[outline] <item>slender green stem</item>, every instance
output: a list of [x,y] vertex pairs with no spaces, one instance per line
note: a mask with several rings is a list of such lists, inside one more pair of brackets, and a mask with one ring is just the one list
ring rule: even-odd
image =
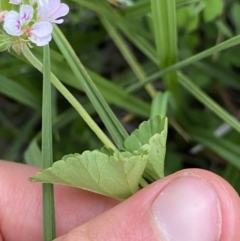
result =
[[92,80],[70,44],[59,28],[55,24],[54,28],[53,37],[58,47],[62,53],[69,65],[76,77],[76,81],[77,81],[82,85],[84,89],[86,94],[105,125],[111,136],[116,145],[119,149],[124,148],[124,141],[128,135],[128,134],[105,100],[100,92]]
[[43,229],[44,241],[51,241],[56,238],[55,223],[55,217],[54,198],[54,189],[53,184],[49,184],[43,183],[42,186],[42,196],[43,216]]
[[[43,84],[42,107],[42,167],[43,169],[51,167],[53,163],[52,148],[52,112],[51,89],[51,65],[50,56],[49,45],[44,47],[43,70]],[[50,241],[56,238],[55,224],[55,220],[54,197],[54,189],[53,184],[43,184],[42,187],[43,211],[43,223],[44,241]]]
[[[82,106],[76,99],[66,88],[58,79],[55,75],[51,73],[51,82],[66,99],[76,110],[88,125],[98,137],[106,147],[110,148],[114,150],[117,148],[114,145],[110,140],[94,121],[91,117]],[[32,53],[29,49],[26,49],[23,53],[27,60],[37,69],[41,72],[42,70],[42,64]]]

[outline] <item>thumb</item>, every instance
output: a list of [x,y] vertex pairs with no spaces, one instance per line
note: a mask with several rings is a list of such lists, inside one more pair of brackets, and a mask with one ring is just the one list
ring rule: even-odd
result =
[[99,241],[103,240],[116,241],[189,241],[238,241],[240,236],[240,204],[239,197],[230,185],[220,177],[210,172],[196,169],[191,169],[187,170],[183,170],[160,180],[150,185],[122,203],[106,212],[73,230],[67,234],[56,239],[55,241]]

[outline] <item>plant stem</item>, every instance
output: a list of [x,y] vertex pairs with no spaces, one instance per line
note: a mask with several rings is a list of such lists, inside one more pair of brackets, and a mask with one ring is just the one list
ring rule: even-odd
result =
[[[116,147],[94,121],[91,117],[77,100],[58,79],[55,75],[51,73],[51,82],[66,99],[76,110],[80,115],[83,119],[98,137],[106,147],[110,148],[114,150],[116,149]],[[37,69],[41,72],[42,72],[42,64],[32,53],[29,49],[26,49],[23,53],[27,60]]]
[[[49,45],[44,47],[43,70],[43,84],[42,107],[42,167],[43,169],[51,167],[53,163],[52,150],[52,113],[51,90],[51,73]],[[55,224],[55,220],[54,197],[54,189],[53,184],[42,184],[42,187],[43,223],[44,241],[50,241],[56,238]]]
[[125,129],[120,122],[109,106],[96,86],[90,77],[85,68],[78,57],[70,44],[59,28],[54,24],[54,28],[53,37],[55,42],[65,58],[76,77],[76,81],[77,81],[82,85],[84,89],[86,94],[103,122],[116,145],[118,149],[124,148],[124,141],[128,135]]

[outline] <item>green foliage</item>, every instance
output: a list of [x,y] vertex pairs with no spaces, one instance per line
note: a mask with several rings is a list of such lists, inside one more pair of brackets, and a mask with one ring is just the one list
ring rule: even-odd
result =
[[112,197],[122,200],[127,198],[131,195],[138,191],[140,181],[142,176],[151,181],[157,180],[163,176],[164,168],[164,161],[166,148],[167,128],[167,119],[160,116],[156,116],[148,121],[141,124],[138,129],[133,132],[130,136],[126,138],[124,145],[127,151],[109,150],[111,149],[104,148],[99,151],[86,151],[81,154],[71,154],[63,157],[62,160],[55,162],[52,167],[42,170],[29,180],[33,182],[40,181],[46,183],[53,183],[69,185],[87,190]]
[[160,116],[156,116],[145,122],[144,122],[125,140],[124,145],[127,150],[134,152],[141,150],[143,150],[148,153],[149,153],[147,165],[144,173],[144,177],[151,181],[157,180],[164,176],[164,162],[166,149],[167,129],[167,119]]
[[29,180],[34,181],[38,181],[50,183],[56,183],[74,186],[80,188],[101,194],[113,197],[122,200],[137,192],[139,182],[147,162],[147,155],[132,155],[128,152],[115,152],[111,156],[99,151],[86,151],[81,154],[67,155],[61,160],[54,163],[53,167],[40,172],[34,177]]

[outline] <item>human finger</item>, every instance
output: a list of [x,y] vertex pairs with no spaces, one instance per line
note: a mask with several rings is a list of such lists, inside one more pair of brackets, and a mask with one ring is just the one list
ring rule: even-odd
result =
[[[0,241],[33,241],[43,240],[42,235],[42,209],[41,205],[42,201],[41,192],[41,184],[37,183],[32,184],[28,182],[28,178],[36,173],[40,168],[4,161],[0,161]],[[116,205],[119,201],[79,189],[65,186],[55,185],[55,195],[56,217],[57,234],[58,236],[67,232],[79,225],[89,220]]]
[[139,192],[127,200],[88,222],[78,227],[66,234],[56,239],[55,241],[99,241],[103,240],[116,241],[184,241],[190,240],[199,241],[239,241],[240,233],[240,203],[238,195],[228,183],[220,177],[210,172],[197,169],[189,169],[180,171],[154,183]]

